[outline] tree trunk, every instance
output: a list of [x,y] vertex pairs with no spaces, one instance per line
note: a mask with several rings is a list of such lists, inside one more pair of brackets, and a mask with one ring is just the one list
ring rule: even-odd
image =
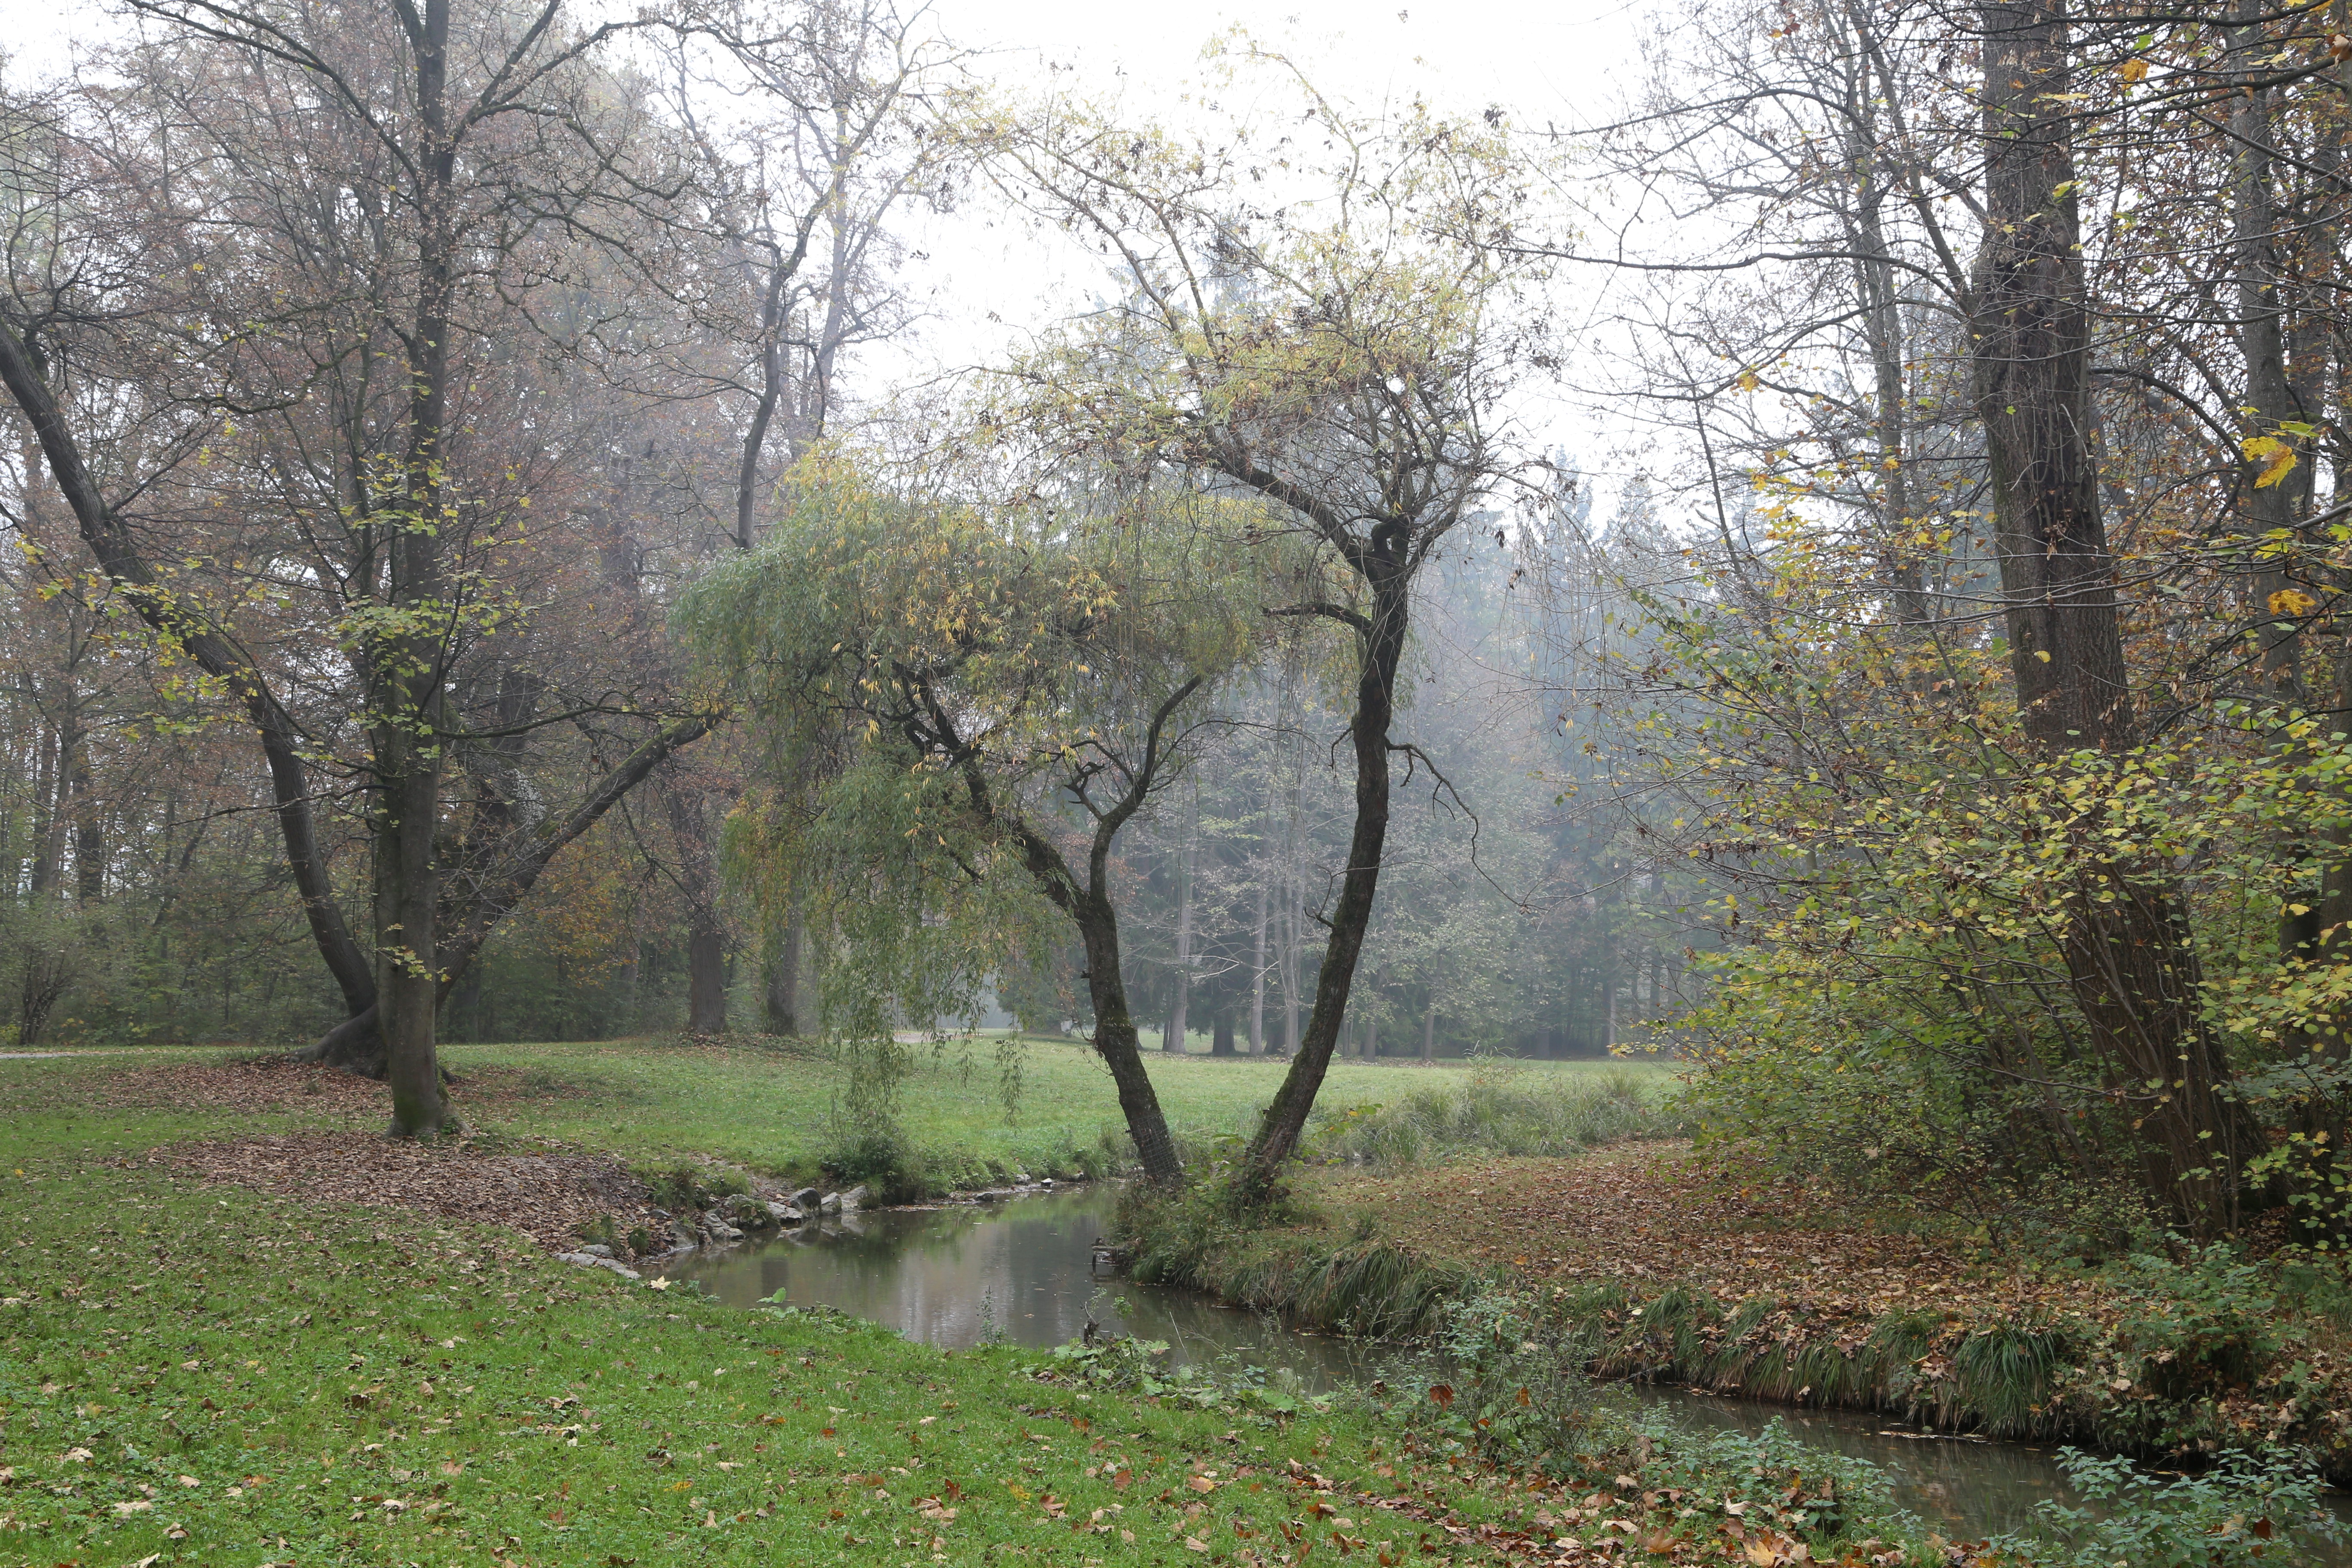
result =
[[727,1032],[726,936],[718,906],[717,877],[709,842],[709,813],[701,795],[673,772],[663,792],[679,863],[677,885],[687,906],[688,963],[688,1033],[698,1036],[719,1036]]
[[621,947],[626,955],[616,968],[614,989],[618,998],[618,1022],[624,1034],[633,1034],[641,1027],[640,986],[641,942],[634,930],[625,937]]
[[[2099,509],[2097,464],[2091,439],[2090,327],[2078,226],[2066,32],[2060,10],[2042,0],[1985,4],[1982,16],[1986,224],[1972,308],[1977,405],[1987,434],[1999,561],[2014,679],[2027,736],[2046,754],[2128,748],[2134,734],[2115,578]],[[2095,823],[2076,829],[2080,870],[2060,942],[2073,991],[2116,1088],[2137,1096],[2161,1082],[2140,1120],[2143,1176],[2152,1194],[2201,1235],[2230,1227],[2236,1214],[2235,1169],[2260,1146],[2244,1115],[2221,1098],[2228,1066],[2199,1008],[2200,973],[2163,868],[2123,864],[2100,855]]]
[[1396,678],[1407,631],[1410,564],[1401,537],[1383,531],[1360,559],[1371,605],[1359,626],[1356,708],[1349,725],[1355,764],[1355,817],[1340,887],[1318,975],[1314,1008],[1299,1047],[1246,1155],[1243,1181],[1247,1194],[1259,1198],[1272,1191],[1281,1164],[1294,1152],[1328,1066],[1373,911],[1391,808],[1390,739]]
[[1247,1050],[1254,1057],[1263,1056],[1265,1048],[1265,1015],[1267,937],[1267,889],[1265,879],[1261,875],[1256,890],[1252,983]]
[[[1863,35],[1852,55],[1844,117],[1849,139],[1847,156],[1855,182],[1853,220],[1857,279],[1864,332],[1874,376],[1874,426],[1879,461],[1882,574],[1898,624],[1916,626],[1928,619],[1918,555],[1906,535],[1913,523],[1913,502],[1909,494],[1905,412],[1906,353],[1896,274],[1885,232],[1883,206],[1894,185],[1890,174],[1881,169],[1871,62],[1877,53],[1867,35],[1874,21],[1868,5],[1853,5],[1848,16]],[[1896,91],[1892,82],[1880,84],[1879,90]]]
[[[62,816],[58,809],[60,741],[59,725],[42,724],[39,732],[32,833],[33,856],[30,869],[30,892],[37,896],[49,890],[56,879],[62,861]],[[28,673],[25,679],[29,688],[33,680]]]
[[457,239],[454,191],[457,147],[448,121],[446,89],[450,16],[447,0],[432,0],[407,18],[415,82],[418,222],[416,303],[408,345],[408,446],[403,471],[404,513],[389,520],[389,595],[396,627],[369,658],[375,674],[374,757],[376,998],[395,1136],[432,1136],[448,1118],[434,1036],[439,990],[439,868],[436,855],[443,760],[444,650],[439,633],[446,610],[439,550],[447,488],[446,422]]
[[1057,846],[1018,817],[998,818],[986,779],[976,760],[966,760],[965,777],[972,805],[983,817],[1003,820],[1023,848],[1025,868],[1035,883],[1079,928],[1096,1025],[1093,1045],[1111,1073],[1124,1117],[1146,1179],[1171,1189],[1183,1184],[1184,1168],[1145,1067],[1125,987],[1115,908],[1111,902],[1109,857],[1118,834],[1146,800],[1161,764],[1161,737],[1167,721],[1202,685],[1197,677],[1184,682],[1160,704],[1150,726],[1144,754],[1118,804],[1098,816],[1089,847],[1087,881],[1080,885]]
[[1144,1065],[1139,1039],[1130,1014],[1124,984],[1115,914],[1108,898],[1091,889],[1079,895],[1074,909],[1087,956],[1089,994],[1095,1012],[1094,1047],[1111,1072],[1117,1094],[1145,1177],[1155,1184],[1174,1186],[1183,1181],[1183,1168]]
[[1283,901],[1277,931],[1277,972],[1282,986],[1283,1033],[1282,1050],[1286,1057],[1296,1057],[1299,1042],[1299,1016],[1301,923],[1294,887],[1286,882],[1283,891]]
[[63,784],[71,805],[72,839],[77,899],[85,903],[94,902],[103,896],[105,858],[103,834],[93,783],[88,731],[81,722],[79,689],[69,669],[64,682],[67,716],[61,731],[60,759]]
[[1181,854],[1179,908],[1175,932],[1176,949],[1175,991],[1169,1031],[1163,1041],[1163,1050],[1176,1055],[1184,1053],[1189,1022],[1189,1001],[1192,978],[1192,953],[1195,860],[1197,849],[1198,793],[1196,781],[1188,805],[1184,839]]
[[724,933],[707,907],[698,906],[689,915],[688,945],[688,1032],[698,1036],[721,1036],[727,1032],[728,1016],[727,1005],[726,947]]
[[[2294,528],[2311,491],[2315,468],[2306,456],[2308,442],[2280,427],[2287,421],[2320,421],[2325,411],[2305,408],[2290,379],[2273,185],[2271,110],[2268,89],[2242,87],[2231,114],[2234,162],[2232,200],[2239,346],[2247,376],[2242,408],[2248,436],[2279,440],[2297,450],[2296,465],[2268,486],[2258,483],[2264,458],[2249,457],[2240,471],[2241,494],[2249,542]],[[2299,620],[2270,607],[2273,595],[2294,586],[2278,565],[2256,572],[2250,580],[2252,618],[2258,628],[2266,676],[2283,697],[2299,696]],[[2258,78],[2265,68],[2254,59],[2270,47],[2259,22],[2242,27],[2232,49],[2242,59],[2236,74]]]
[[1425,1007],[1423,1035],[1421,1051],[1421,1059],[1423,1065],[1430,1065],[1433,1059],[1434,1025],[1437,1012],[1435,988],[1432,986]]
[[805,927],[797,898],[789,904],[784,932],[769,962],[764,986],[765,1006],[770,1033],[789,1038],[801,1033],[799,1011],[799,977]]
[[1213,1019],[1212,1056],[1232,1058],[1236,1055],[1234,1028],[1229,1015],[1221,1009]]

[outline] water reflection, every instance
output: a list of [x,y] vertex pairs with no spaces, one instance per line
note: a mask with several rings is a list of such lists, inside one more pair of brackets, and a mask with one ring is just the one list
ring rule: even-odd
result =
[[1094,1268],[1094,1247],[1111,1231],[1116,1194],[1107,1187],[1090,1185],[995,1205],[868,1211],[824,1226],[806,1226],[763,1245],[683,1258],[667,1270],[675,1278],[693,1279],[730,1305],[747,1306],[779,1295],[794,1306],[830,1306],[887,1325],[910,1338],[958,1348],[980,1342],[992,1330],[1011,1342],[1045,1347],[1079,1338],[1089,1320],[1109,1331],[1170,1342],[1173,1361],[1202,1365],[1229,1356],[1264,1367],[1290,1366],[1313,1388],[1370,1378],[1394,1351],[1346,1339],[1294,1333],[1258,1315],[1225,1308],[1194,1293],[1141,1286]]
[[[779,1295],[793,1305],[833,1307],[887,1325],[910,1338],[961,1348],[996,1333],[1013,1342],[1046,1348],[1079,1337],[1090,1320],[1108,1330],[1170,1342],[1177,1362],[1202,1365],[1227,1358],[1269,1369],[1288,1368],[1313,1390],[1379,1377],[1408,1352],[1341,1338],[1294,1333],[1270,1320],[1220,1306],[1196,1294],[1138,1285],[1094,1268],[1094,1246],[1111,1231],[1116,1193],[1096,1185],[993,1205],[866,1212],[787,1234],[772,1242],[681,1258],[667,1272],[695,1280],[729,1304],[745,1307]],[[1689,1428],[1757,1433],[1779,1417],[1805,1443],[1870,1460],[1891,1472],[1900,1501],[1949,1537],[1970,1540],[2020,1526],[2041,1499],[2072,1499],[2052,1450],[2038,1446],[1941,1438],[1869,1414],[1796,1410],[1671,1387],[1619,1386],[1611,1395],[1667,1415]]]

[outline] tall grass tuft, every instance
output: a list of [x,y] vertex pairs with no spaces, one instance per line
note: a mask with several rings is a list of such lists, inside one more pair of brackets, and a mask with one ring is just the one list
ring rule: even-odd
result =
[[1312,1156],[1337,1163],[1401,1166],[1441,1160],[1463,1153],[1521,1156],[1567,1155],[1622,1139],[1680,1135],[1685,1128],[1656,1084],[1625,1071],[1570,1075],[1547,1073],[1507,1062],[1483,1063],[1465,1080],[1419,1090],[1395,1105],[1340,1108],[1318,1115],[1310,1146]]

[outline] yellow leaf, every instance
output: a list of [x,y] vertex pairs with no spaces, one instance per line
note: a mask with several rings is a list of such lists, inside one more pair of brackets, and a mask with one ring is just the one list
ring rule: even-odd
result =
[[2119,74],[2126,82],[2137,82],[2144,79],[2148,73],[2148,65],[2145,59],[2137,58],[2123,63]]
[[2295,465],[2297,460],[2292,447],[2273,436],[2257,436],[2242,441],[2242,452],[2248,461],[2263,464],[2253,482],[2256,489],[2267,488],[2279,482]]
[[2271,614],[2281,616],[2299,618],[2307,616],[2317,607],[2317,600],[2294,588],[2277,590],[2268,596],[2267,606]]
[[1752,393],[1759,389],[1759,377],[1752,370],[1743,370],[1738,377],[1737,384],[1743,392]]

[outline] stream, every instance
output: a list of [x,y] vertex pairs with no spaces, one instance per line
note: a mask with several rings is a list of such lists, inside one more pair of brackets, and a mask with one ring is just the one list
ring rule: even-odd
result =
[[[802,1226],[768,1242],[677,1258],[665,1270],[733,1306],[748,1307],[779,1295],[793,1306],[829,1306],[886,1325],[912,1339],[965,1347],[996,1333],[1013,1343],[1048,1348],[1079,1337],[1090,1320],[1106,1329],[1170,1342],[1172,1359],[1193,1365],[1228,1358],[1270,1370],[1289,1368],[1312,1390],[1377,1376],[1408,1351],[1345,1338],[1303,1333],[1188,1291],[1137,1284],[1094,1267],[1093,1244],[1111,1233],[1116,1190],[1097,1184],[990,1205],[860,1211]],[[2042,1499],[2074,1499],[2048,1447],[1937,1436],[1888,1418],[1856,1412],[1811,1410],[1722,1397],[1673,1386],[1622,1384],[1610,1393],[1695,1429],[1758,1433],[1777,1417],[1807,1444],[1870,1460],[1890,1473],[1900,1502],[1951,1539],[1977,1539],[2020,1525]],[[2337,1500],[2338,1515],[2352,1519],[2352,1500]]]

